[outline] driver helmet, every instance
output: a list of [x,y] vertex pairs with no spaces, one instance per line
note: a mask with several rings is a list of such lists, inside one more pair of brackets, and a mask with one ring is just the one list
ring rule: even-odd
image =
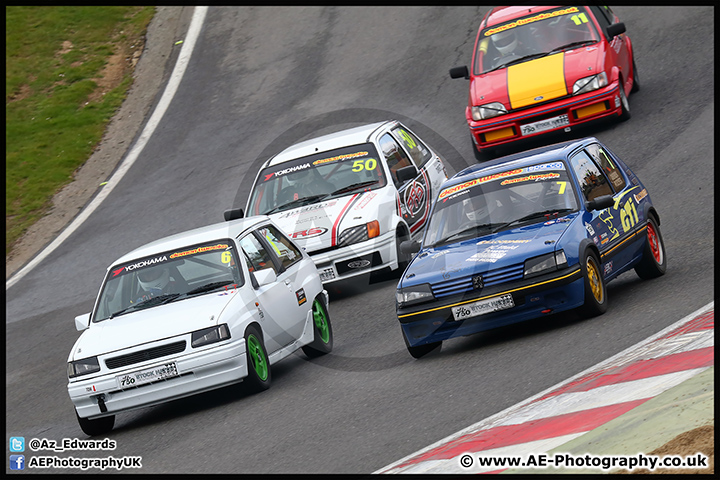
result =
[[494,47],[498,50],[501,55],[507,55],[513,52],[517,45],[517,39],[515,33],[510,30],[500,32],[491,36],[493,43]]
[[170,281],[170,276],[168,268],[158,267],[154,268],[148,268],[143,270],[138,273],[138,280],[143,289],[147,292],[156,291],[161,291],[166,288]]

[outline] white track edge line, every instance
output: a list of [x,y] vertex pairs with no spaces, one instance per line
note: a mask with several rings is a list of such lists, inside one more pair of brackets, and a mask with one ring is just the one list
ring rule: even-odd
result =
[[19,271],[6,281],[6,290],[11,287],[28,273],[58,247],[89,217],[111,192],[130,168],[139,156],[165,113],[177,90],[190,59],[197,39],[202,28],[208,7],[199,6],[194,9],[193,16],[176,63],[164,92],[161,98],[133,148],[119,167],[95,197],[61,233],[50,244]]

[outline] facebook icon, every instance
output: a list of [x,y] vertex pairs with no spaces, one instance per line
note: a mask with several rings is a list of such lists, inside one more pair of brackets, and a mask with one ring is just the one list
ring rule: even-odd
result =
[[24,455],[11,455],[10,458],[10,469],[13,470],[24,470],[25,459]]

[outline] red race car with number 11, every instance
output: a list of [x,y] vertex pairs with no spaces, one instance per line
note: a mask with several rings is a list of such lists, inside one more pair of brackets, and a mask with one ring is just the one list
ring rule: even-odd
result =
[[625,33],[626,28],[608,6],[513,6],[495,8],[487,13],[480,24],[470,70],[465,66],[450,68],[450,77],[470,79],[469,103],[465,114],[471,133],[475,155],[479,161],[495,154],[496,147],[549,132],[562,130],[567,131],[579,124],[607,117],[616,117],[622,121],[631,117],[627,95],[639,89],[638,75],[635,65],[632,43]]

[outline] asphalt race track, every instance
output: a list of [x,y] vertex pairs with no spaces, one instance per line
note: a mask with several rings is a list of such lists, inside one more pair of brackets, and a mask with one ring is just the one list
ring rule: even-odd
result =
[[[110,437],[118,442],[113,452],[71,452],[75,457],[142,456],[142,473],[370,473],[577,374],[661,330],[714,299],[714,10],[709,7],[615,7],[633,42],[642,90],[630,96],[632,119],[622,124],[604,123],[544,141],[595,135],[626,161],[645,184],[659,212],[668,258],[667,275],[643,282],[633,271],[608,284],[610,307],[603,316],[588,321],[570,313],[480,335],[444,341],[442,351],[414,361],[405,348],[393,307],[397,276],[388,275],[371,284],[368,279],[345,285],[331,296],[330,312],[336,340],[331,355],[310,361],[299,351],[273,368],[273,387],[259,395],[249,395],[238,385],[152,408],[119,415]],[[184,78],[166,114],[130,171],[88,220],[43,262],[6,291],[6,436],[55,439],[87,438],[78,427],[66,389],[66,356],[77,337],[73,317],[90,310],[107,265],[131,249],[160,237],[223,220],[224,209],[244,206],[258,163],[295,141],[355,124],[394,118],[402,120],[442,154],[451,174],[475,162],[463,113],[468,94],[466,80],[449,78],[448,68],[469,63],[478,24],[488,7],[332,7],[210,8]]]

